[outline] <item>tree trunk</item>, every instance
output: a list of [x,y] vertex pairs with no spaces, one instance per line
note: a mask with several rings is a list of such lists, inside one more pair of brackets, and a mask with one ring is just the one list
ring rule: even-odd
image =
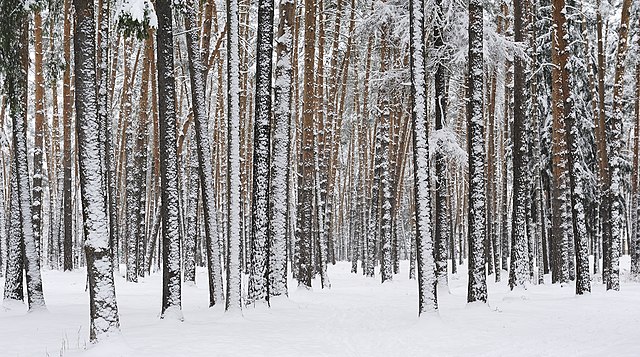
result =
[[[509,285],[512,290],[517,286],[525,287],[529,281],[528,266],[528,260],[526,212],[529,169],[527,157],[529,153],[527,142],[526,93],[525,62],[521,57],[515,56],[514,61],[514,86],[513,93],[514,103],[513,134],[513,200],[512,223],[511,256],[511,264],[509,278]],[[514,0],[514,29],[515,41],[522,42],[527,36],[528,15],[526,6],[522,0]]]
[[175,104],[176,100],[174,75],[172,10],[170,2],[166,0],[158,0],[156,6],[158,21],[157,46],[157,65],[159,109],[160,176],[161,183],[162,249],[163,291],[161,318],[169,316],[182,321],[181,300],[180,248],[179,209],[179,197],[177,155],[177,137]]
[[240,73],[239,42],[239,13],[238,0],[227,0],[227,108],[228,131],[227,180],[227,259],[226,263],[227,273],[227,289],[226,310],[241,310],[241,236],[240,207],[242,203],[240,199],[241,180],[240,161],[240,88],[239,77]]
[[468,239],[469,249],[468,253],[469,257],[468,263],[469,277],[467,302],[479,301],[486,302],[487,298],[487,292],[485,262],[483,251],[485,235],[485,218],[486,198],[484,170],[485,163],[484,140],[483,104],[483,9],[481,0],[469,0],[469,51],[467,116],[469,172]]
[[[198,41],[198,31],[187,31],[187,41],[190,69],[191,85],[197,148],[199,177],[202,199],[205,228],[206,251],[208,266],[209,292],[209,307],[224,299],[224,293],[222,283],[222,276],[221,255],[218,234],[218,226],[216,212],[212,156],[209,140],[209,133],[205,105],[206,88],[205,77],[205,70],[200,51],[197,47]],[[195,14],[195,6],[190,6],[185,18],[187,30],[196,29]]]
[[64,169],[63,200],[63,215],[64,227],[63,250],[63,267],[65,271],[70,271],[73,269],[72,232],[72,217],[73,211],[72,206],[71,147],[71,123],[73,111],[73,95],[71,89],[71,25],[72,21],[71,16],[71,0],[65,0],[64,21],[64,56],[65,66],[63,84],[63,165]]
[[252,203],[252,228],[251,271],[249,281],[249,301],[269,300],[268,286],[269,276],[268,266],[270,246],[270,230],[269,197],[271,153],[271,119],[272,113],[271,90],[273,46],[273,26],[274,0],[260,0],[258,6],[258,21],[256,71],[255,119],[254,124],[253,182]]
[[610,141],[608,147],[610,151],[609,159],[610,187],[610,198],[606,201],[610,206],[609,211],[611,216],[610,225],[611,233],[605,240],[608,246],[608,274],[605,279],[607,290],[619,290],[619,260],[621,252],[621,239],[623,234],[624,210],[622,206],[624,201],[623,188],[623,170],[620,164],[623,159],[620,153],[622,149],[622,130],[624,113],[622,108],[623,96],[623,83],[629,26],[631,0],[624,0],[622,4],[621,22],[618,34],[618,41],[613,90],[613,113],[608,123],[607,131],[610,135]]
[[292,34],[295,11],[295,3],[290,0],[279,0],[279,23],[277,37],[277,59],[275,72],[274,93],[273,152],[269,202],[271,219],[270,226],[271,235],[269,243],[269,296],[288,295],[287,286],[287,254],[286,250],[287,238],[287,208],[289,204],[289,172],[288,168],[290,145],[289,135],[291,115],[292,73],[291,59],[293,50]]
[[[436,219],[435,230],[435,242],[436,272],[438,283],[442,288],[447,287],[448,283],[447,274],[447,241],[451,239],[451,235],[449,229],[449,214],[447,193],[448,189],[447,184],[447,169],[444,156],[441,149],[436,147],[435,158],[436,173],[435,204],[435,215]],[[437,60],[435,76],[435,130],[443,130],[446,120],[447,108],[445,63],[445,58],[441,57]],[[444,12],[442,0],[436,0],[436,10],[437,15],[434,20],[434,37],[435,41],[434,48],[436,52],[441,54],[444,50],[444,44],[441,21],[444,21]]]
[[301,142],[302,147],[300,180],[299,184],[298,219],[299,224],[297,242],[300,250],[299,269],[297,277],[299,286],[310,288],[313,273],[312,252],[313,235],[312,231],[314,176],[314,155],[313,151],[314,143],[314,89],[315,39],[315,2],[311,0],[304,0],[305,13],[304,26],[304,62],[303,95],[302,131]]
[[77,132],[78,136],[80,181],[82,195],[85,242],[85,248],[89,285],[91,325],[90,338],[91,342],[97,342],[119,331],[119,322],[114,283],[108,225],[108,214],[103,183],[104,177],[101,164],[99,142],[96,134],[100,128],[97,109],[95,51],[95,33],[94,6],[92,1],[84,0],[74,0],[76,23],[74,34],[74,49],[76,88],[76,95]]
[[415,236],[419,301],[418,306],[418,314],[438,312],[437,298],[437,285],[434,248],[432,237],[431,212],[431,195],[429,175],[429,159],[428,126],[426,104],[425,39],[424,0],[409,0],[410,22],[410,62],[412,93],[413,147],[413,167],[416,232]]

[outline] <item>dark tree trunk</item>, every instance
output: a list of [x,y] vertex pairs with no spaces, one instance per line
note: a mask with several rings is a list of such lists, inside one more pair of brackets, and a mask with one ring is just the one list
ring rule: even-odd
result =
[[251,271],[249,281],[249,299],[252,301],[269,299],[268,287],[269,275],[268,265],[269,259],[270,224],[269,203],[271,144],[271,125],[272,109],[271,92],[272,82],[273,32],[274,0],[260,0],[258,4],[258,18],[256,72],[255,118],[254,127],[253,180],[252,203]]
[[485,218],[486,198],[484,170],[485,163],[484,140],[483,105],[483,9],[481,0],[469,0],[469,58],[468,81],[467,125],[468,131],[469,185],[468,225],[469,262],[468,264],[469,276],[467,302],[479,301],[486,302],[487,298],[487,287],[486,282],[485,259],[483,252],[485,236]]
[[179,197],[177,155],[177,137],[175,103],[176,102],[174,72],[173,49],[172,10],[170,0],[158,0],[156,6],[158,21],[157,50],[158,94],[159,102],[159,124],[160,162],[162,235],[163,296],[162,301],[161,318],[169,316],[182,320],[181,303],[181,281],[179,211]]

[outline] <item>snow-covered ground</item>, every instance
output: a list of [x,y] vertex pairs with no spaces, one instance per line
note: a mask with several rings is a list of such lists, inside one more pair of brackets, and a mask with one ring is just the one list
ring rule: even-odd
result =
[[621,292],[606,292],[602,284],[593,282],[593,294],[576,298],[573,286],[560,287],[556,285],[532,286],[526,291],[510,292],[504,278],[502,283],[493,283],[493,276],[489,277],[489,305],[466,304],[466,274],[450,277],[450,290],[439,293],[440,313],[436,316],[417,317],[417,282],[407,279],[408,263],[403,261],[401,272],[393,281],[382,285],[379,280],[351,274],[348,262],[329,267],[332,289],[298,290],[291,281],[290,299],[276,299],[270,308],[260,305],[245,308],[241,316],[225,314],[222,306],[209,309],[205,270],[198,270],[198,286],[183,286],[184,322],[165,321],[158,319],[161,303],[161,274],[155,274],[138,284],[125,282],[122,277],[115,278],[122,334],[88,350],[88,295],[85,291],[85,273],[81,270],[70,273],[44,270],[43,275],[48,312],[27,314],[24,305],[0,307],[0,356],[277,356],[612,356],[640,356],[640,284],[625,281],[630,259],[623,256]]

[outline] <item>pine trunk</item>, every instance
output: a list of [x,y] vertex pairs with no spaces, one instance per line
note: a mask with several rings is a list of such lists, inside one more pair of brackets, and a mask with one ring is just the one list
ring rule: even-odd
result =
[[156,6],[158,21],[157,46],[157,62],[159,113],[160,174],[161,193],[162,245],[163,292],[161,314],[161,318],[169,317],[182,320],[181,301],[181,262],[180,250],[181,232],[179,228],[179,193],[178,180],[176,112],[175,107],[176,99],[174,74],[172,9],[169,0],[158,0]]
[[239,11],[238,0],[227,0],[227,108],[227,125],[228,137],[227,172],[226,176],[227,182],[227,255],[226,259],[227,281],[226,310],[241,310],[241,251],[242,247],[241,234],[240,208],[242,203],[240,199],[241,182],[240,155],[240,81],[239,30]]
[[468,238],[469,249],[468,254],[468,263],[469,277],[467,302],[479,301],[486,302],[487,298],[487,292],[485,262],[483,251],[485,236],[485,220],[486,198],[484,170],[485,163],[484,140],[483,103],[483,8],[481,0],[469,0],[469,56],[468,79],[467,127],[469,170]]
[[273,46],[273,26],[274,0],[260,0],[258,4],[258,21],[256,71],[255,119],[254,124],[253,180],[252,205],[251,270],[249,280],[249,301],[269,300],[268,288],[269,274],[268,270],[270,231],[269,197],[271,153],[271,121],[272,111],[271,90]]
[[119,331],[119,322],[111,256],[108,214],[103,183],[104,177],[102,170],[100,155],[100,142],[95,134],[100,130],[96,93],[95,34],[94,6],[92,1],[84,0],[74,0],[76,23],[74,34],[74,52],[76,87],[76,126],[78,134],[80,183],[82,195],[85,244],[89,285],[91,326],[90,341],[97,342]]
[[437,296],[437,284],[434,246],[432,237],[431,208],[431,196],[429,170],[428,118],[426,108],[425,36],[424,0],[409,0],[410,22],[410,64],[412,91],[413,149],[413,165],[414,195],[416,230],[415,236],[418,286],[418,314],[438,312]]

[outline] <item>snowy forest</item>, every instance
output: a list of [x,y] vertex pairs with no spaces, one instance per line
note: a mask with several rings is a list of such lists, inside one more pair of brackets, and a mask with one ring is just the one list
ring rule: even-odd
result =
[[[4,287],[0,316],[0,348],[8,356],[72,355],[93,356],[266,356],[639,355],[640,340],[628,334],[640,328],[640,141],[640,1],[625,0],[0,0],[0,287]],[[505,328],[514,335],[505,347]]]

